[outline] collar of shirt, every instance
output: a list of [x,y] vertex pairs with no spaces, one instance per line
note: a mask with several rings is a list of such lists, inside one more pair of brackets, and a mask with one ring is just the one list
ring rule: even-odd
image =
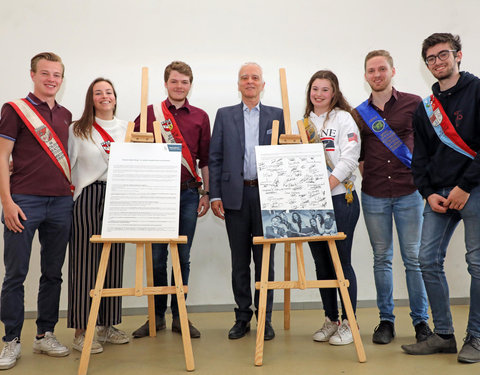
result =
[[[191,111],[191,107],[189,103],[187,98],[185,98],[185,101],[182,107],[178,108],[178,110],[185,110],[190,113]],[[176,109],[175,105],[171,103],[168,97],[167,97],[166,101],[166,105],[170,112],[171,112]]]
[[[384,110],[387,105],[388,102],[389,104],[392,100],[394,101],[398,100],[398,92],[393,86],[392,89],[392,95],[390,99],[385,103]],[[370,105],[376,109],[378,108],[373,104],[373,98],[372,94],[371,94],[368,99],[368,101],[369,105]]]
[[[41,105],[45,105],[48,107],[49,107],[47,103],[41,100],[32,93],[30,92],[27,96],[27,100],[28,98],[29,102],[36,106]],[[52,110],[55,108],[60,108],[62,107],[55,99],[55,104]]]

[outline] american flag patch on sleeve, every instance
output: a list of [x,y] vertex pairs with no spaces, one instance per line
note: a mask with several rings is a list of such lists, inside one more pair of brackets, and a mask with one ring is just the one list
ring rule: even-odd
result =
[[348,140],[349,142],[354,141],[358,143],[358,138],[356,133],[348,133]]

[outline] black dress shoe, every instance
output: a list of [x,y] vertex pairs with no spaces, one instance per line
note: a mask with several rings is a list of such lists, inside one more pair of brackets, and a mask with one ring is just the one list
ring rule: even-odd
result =
[[[172,331],[178,333],[182,334],[181,327],[180,318],[178,317],[174,317],[172,321]],[[194,327],[192,323],[188,320],[190,335],[191,338],[200,338],[201,334],[199,330],[195,327]]]
[[[140,338],[144,337],[149,336],[149,320],[147,320],[145,324],[144,324],[132,333],[133,338]],[[162,330],[166,328],[166,322],[164,317],[160,318],[161,317],[156,317],[156,331]]]
[[230,330],[228,335],[229,339],[238,339],[246,335],[246,333],[250,331],[250,322],[245,321],[241,320],[237,320],[233,327]]
[[270,322],[267,321],[265,324],[264,341],[268,341],[273,339],[275,336],[275,332]]

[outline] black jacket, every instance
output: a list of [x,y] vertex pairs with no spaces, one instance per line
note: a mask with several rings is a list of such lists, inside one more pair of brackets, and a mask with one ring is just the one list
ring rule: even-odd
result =
[[480,79],[467,72],[461,72],[457,84],[444,92],[440,92],[438,82],[432,86],[433,93],[438,99],[458,134],[471,149],[477,152],[477,156],[473,160],[463,155],[441,142],[434,130],[427,116],[423,103],[419,105],[414,115],[413,122],[414,132],[414,149],[412,163],[412,171],[415,183],[423,197],[427,197],[441,188],[458,186],[465,191],[469,192],[480,183],[480,118]]

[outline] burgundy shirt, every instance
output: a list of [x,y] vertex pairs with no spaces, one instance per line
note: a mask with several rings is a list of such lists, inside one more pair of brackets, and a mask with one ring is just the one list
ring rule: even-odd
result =
[[[367,125],[356,110],[354,110],[355,118],[361,130],[362,139],[360,161],[364,161],[364,168],[362,184],[362,191],[371,196],[382,198],[391,198],[403,196],[410,194],[417,190],[414,184],[411,169],[405,166],[378,138]],[[406,145],[412,153],[413,149],[414,137],[412,123],[413,114],[421,101],[419,96],[407,93],[400,92],[393,88],[392,96],[382,111],[372,103],[372,98],[370,94],[369,103],[386,122],[389,126]]]
[[[194,163],[198,162],[199,168],[206,167],[208,163],[210,139],[211,135],[209,118],[206,112],[199,108],[190,105],[187,99],[182,107],[177,109],[167,98],[166,103],[168,109],[172,114],[189,149]],[[153,132],[153,123],[156,119],[154,114],[153,105],[147,106],[147,132]],[[182,164],[181,171],[181,182],[190,181],[193,177],[187,169]],[[135,131],[139,131],[140,115],[135,120]]]
[[[66,196],[71,195],[69,183],[63,173],[54,163],[10,104],[5,103],[2,108],[0,122],[0,136],[15,142],[12,153],[13,163],[13,172],[10,177],[10,188],[11,194],[22,194],[46,196]],[[49,124],[53,130],[58,136],[66,151],[68,150],[68,128],[72,120],[72,115],[68,110],[56,102],[52,109],[30,92],[27,97],[39,113]]]

